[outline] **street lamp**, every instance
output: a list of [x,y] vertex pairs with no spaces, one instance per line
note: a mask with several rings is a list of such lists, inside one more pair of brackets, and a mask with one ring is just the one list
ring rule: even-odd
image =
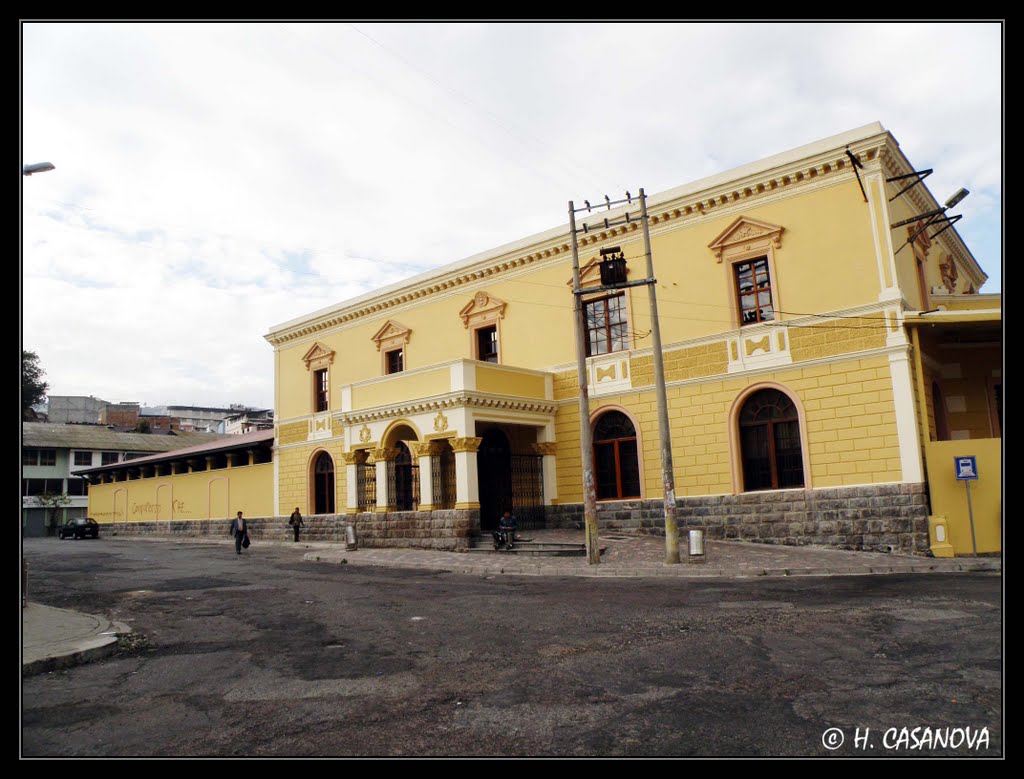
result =
[[23,166],[23,175],[30,176],[34,173],[44,172],[53,170],[55,167],[51,162],[41,162],[39,163],[27,164]]

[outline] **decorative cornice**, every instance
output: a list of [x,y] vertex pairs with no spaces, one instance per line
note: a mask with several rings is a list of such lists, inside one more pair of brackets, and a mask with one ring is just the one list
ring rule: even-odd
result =
[[351,425],[371,422],[411,415],[462,407],[498,409],[528,413],[553,414],[557,405],[554,401],[529,400],[467,392],[462,392],[423,400],[413,400],[408,402],[344,413],[336,417],[342,424]]
[[455,453],[467,452],[474,453],[478,451],[484,438],[478,437],[456,437],[449,440],[452,448]]
[[413,456],[417,458],[427,456],[432,456],[440,454],[441,450],[441,446],[440,442],[427,440],[423,442],[407,441],[405,443],[410,449]]
[[302,357],[308,371],[317,368],[327,366],[333,363],[335,352],[317,341]]
[[504,312],[507,305],[504,301],[492,297],[486,292],[482,290],[476,293],[471,301],[459,311],[459,316],[463,319],[464,327],[468,329],[471,320],[475,323],[494,320],[504,317]]
[[393,320],[388,320],[370,339],[376,343],[377,351],[381,351],[382,347],[387,351],[407,344],[411,334],[411,329]]
[[[652,235],[659,233],[662,226],[692,217],[694,221],[729,210],[738,203],[744,208],[786,191],[819,184],[824,179],[853,178],[854,172],[844,149],[835,148],[827,151],[809,155],[800,160],[766,169],[695,192],[689,192],[659,201],[657,195],[647,200]],[[339,308],[314,320],[282,328],[264,337],[270,344],[278,346],[439,293],[538,263],[561,262],[570,250],[568,228],[563,235],[551,236],[547,234],[525,248],[506,252],[429,278],[370,301]],[[875,161],[881,154],[891,136],[884,134],[862,138],[848,145],[864,165]],[[632,223],[606,229],[595,229],[578,240],[581,249],[636,233],[639,223]],[[626,209],[618,208],[601,216],[616,217]]]
[[398,448],[376,448],[371,451],[370,456],[367,461],[368,463],[372,463],[392,461],[396,459],[399,453]]
[[723,255],[731,250],[743,248],[751,248],[755,244],[767,244],[770,240],[776,248],[782,248],[781,236],[785,229],[784,227],[749,217],[744,215],[738,218],[708,245],[715,255],[717,262],[722,263]]

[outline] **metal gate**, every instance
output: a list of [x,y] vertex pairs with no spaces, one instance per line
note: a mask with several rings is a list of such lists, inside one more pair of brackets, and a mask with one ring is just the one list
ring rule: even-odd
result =
[[357,506],[360,512],[373,511],[376,505],[376,467],[365,463],[357,463],[356,469]]
[[543,526],[544,520],[543,457],[539,455],[511,455],[511,481],[512,485],[511,502],[511,509],[520,527],[531,526]]

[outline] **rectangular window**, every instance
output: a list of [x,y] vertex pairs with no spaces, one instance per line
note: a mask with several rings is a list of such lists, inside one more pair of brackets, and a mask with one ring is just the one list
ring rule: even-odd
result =
[[476,331],[477,345],[477,359],[484,362],[498,363],[498,338],[496,325],[488,327],[480,328]]
[[622,350],[626,348],[628,331],[625,298],[623,292],[619,294],[586,302],[585,313],[587,332],[587,356],[593,356]]
[[39,451],[36,449],[23,449],[22,462],[23,466],[27,465],[32,466],[38,465],[39,455]]
[[774,320],[772,300],[771,283],[767,256],[753,260],[734,264],[734,271],[736,279],[736,290],[739,309],[740,325],[745,325]]
[[89,466],[92,462],[92,452],[86,452],[76,451],[74,455],[74,465],[79,466]]
[[78,478],[69,478],[67,482],[67,494],[70,496],[84,496],[88,494],[87,488],[88,484],[84,479]]
[[39,450],[39,466],[52,466],[56,464],[56,450],[50,449]]
[[320,412],[327,411],[329,407],[329,391],[328,372],[326,368],[324,369],[319,369],[314,372],[315,411]]
[[404,371],[404,355],[402,349],[398,349],[386,352],[386,359],[387,373],[392,374]]
[[119,462],[119,452],[102,452],[101,457],[101,465],[108,465],[113,464]]
[[64,486],[63,480],[59,479],[25,479],[23,482],[23,495],[28,496],[38,496],[45,493],[54,494],[63,494]]

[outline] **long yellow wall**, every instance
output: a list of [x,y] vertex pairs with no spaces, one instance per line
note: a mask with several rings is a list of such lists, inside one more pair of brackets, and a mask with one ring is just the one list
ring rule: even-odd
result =
[[[781,385],[797,397],[804,408],[811,484],[813,488],[901,481],[902,474],[890,369],[887,357],[872,357],[778,371],[753,377],[728,378],[667,388],[677,494],[689,496],[732,493],[732,440],[728,415],[736,399],[748,387],[770,381]],[[639,426],[645,498],[661,498],[660,459],[656,398],[652,388],[636,392],[591,399],[592,414],[604,407],[622,407],[632,414]],[[582,502],[578,405],[568,402],[560,406],[556,418],[559,503]],[[568,372],[555,380],[565,393],[576,383]]]
[[1001,552],[1002,491],[1001,486],[1001,439],[979,439],[966,441],[935,441],[926,443],[926,448],[932,515],[946,517],[949,527],[950,541],[957,555],[969,555],[973,552],[967,494],[964,482],[956,480],[954,462],[956,457],[976,455],[979,479],[970,482],[971,504],[973,511],[978,553]]
[[89,515],[101,523],[133,521],[216,519],[232,518],[240,509],[248,517],[273,516],[273,463],[253,465],[103,484],[90,485],[88,499]]
[[313,462],[319,451],[327,451],[334,460],[335,484],[335,513],[345,513],[345,500],[346,468],[340,456],[345,450],[343,438],[338,437],[298,446],[283,446],[274,452],[278,459],[279,501],[278,514],[282,516],[291,514],[297,506],[304,515],[314,513],[313,481],[310,477]]

